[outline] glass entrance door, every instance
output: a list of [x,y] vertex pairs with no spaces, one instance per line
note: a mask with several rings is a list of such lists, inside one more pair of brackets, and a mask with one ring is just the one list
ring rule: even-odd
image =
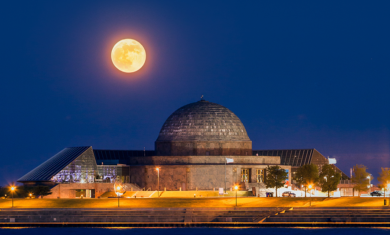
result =
[[264,182],[264,169],[257,169],[256,171],[256,175],[257,183],[261,183]]
[[249,171],[250,173],[249,169],[241,169],[241,182],[249,182]]

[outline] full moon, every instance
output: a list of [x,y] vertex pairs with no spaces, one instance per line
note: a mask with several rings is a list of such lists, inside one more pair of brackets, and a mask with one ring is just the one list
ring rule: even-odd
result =
[[115,44],[112,50],[111,54],[111,58],[113,63],[116,68],[123,72],[128,73],[132,73],[137,71],[144,65],[146,58],[146,52],[144,48],[138,41],[131,39],[123,39]]

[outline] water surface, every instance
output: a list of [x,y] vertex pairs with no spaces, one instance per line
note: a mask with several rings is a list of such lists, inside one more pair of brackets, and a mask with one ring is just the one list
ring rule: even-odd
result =
[[297,235],[301,234],[305,235],[307,234],[330,235],[341,234],[345,235],[349,234],[358,235],[369,235],[373,234],[378,235],[390,233],[390,228],[236,228],[238,229],[232,228],[0,228],[0,235],[84,235],[88,234],[99,235],[121,235],[125,234],[138,235],[183,235],[181,234],[188,235],[234,235],[245,234],[252,235],[250,234],[261,235]]

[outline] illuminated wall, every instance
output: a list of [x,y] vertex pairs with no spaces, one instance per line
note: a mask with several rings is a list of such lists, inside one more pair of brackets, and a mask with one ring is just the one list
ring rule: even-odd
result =
[[129,175],[129,166],[121,165],[96,165],[95,157],[92,150],[88,150],[78,157],[71,163],[64,168],[50,180],[56,183],[113,183],[116,181],[123,183],[129,183],[130,180]]
[[57,183],[93,183],[95,178],[98,174],[96,162],[92,149],[89,149],[79,156],[68,165],[64,168],[50,180]]

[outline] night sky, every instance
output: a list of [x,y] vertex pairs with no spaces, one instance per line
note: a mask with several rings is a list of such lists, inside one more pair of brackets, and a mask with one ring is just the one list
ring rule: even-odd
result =
[[[349,175],[349,168],[356,164],[364,164],[376,177],[381,167],[390,167],[390,94],[389,90],[390,58],[390,1],[308,1],[299,3],[288,1],[100,1],[3,1],[0,8],[1,51],[0,60],[0,109],[1,146],[0,186],[16,180],[64,148],[75,146],[91,146],[96,149],[152,150],[161,127],[170,114],[183,105],[200,100],[202,94],[206,100],[226,106],[242,120],[253,143],[253,149],[282,149],[315,148],[325,156],[335,157],[339,168]],[[145,66],[136,73],[126,74],[114,69],[109,53],[115,43],[123,38],[133,38],[144,45],[147,55]]]

